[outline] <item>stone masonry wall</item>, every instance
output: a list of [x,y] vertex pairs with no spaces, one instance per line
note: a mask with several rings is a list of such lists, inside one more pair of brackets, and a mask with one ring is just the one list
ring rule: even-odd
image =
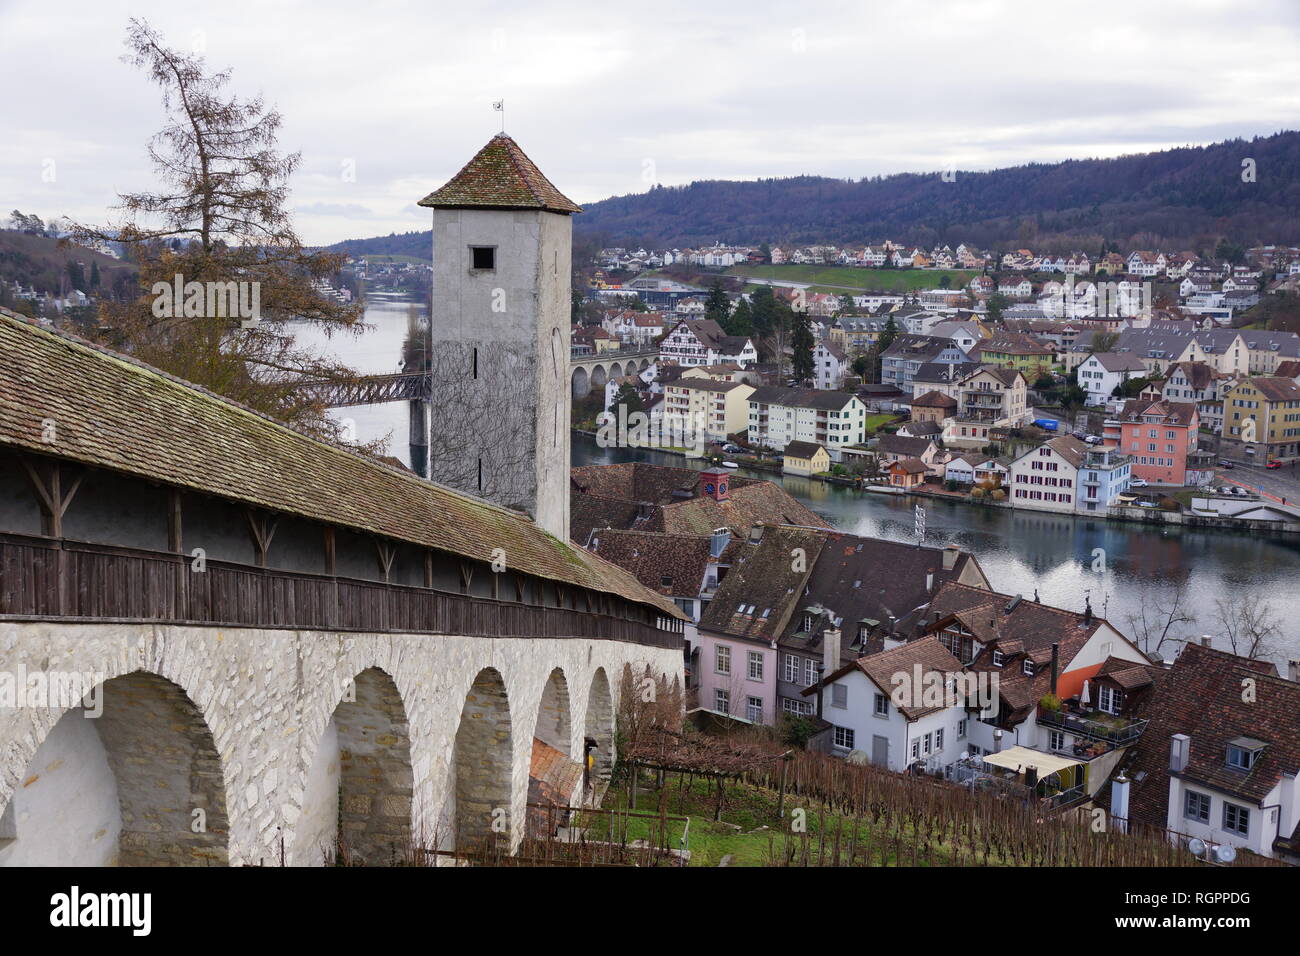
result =
[[[328,722],[336,712],[344,794],[367,797],[343,808],[342,825],[364,835],[358,844],[381,856],[399,838],[408,800],[413,839],[428,846],[455,813],[454,743],[471,688],[485,671],[499,676],[509,714],[510,736],[493,738],[509,751],[509,792],[486,797],[508,803],[511,840],[521,840],[533,737],[544,690],[554,668],[561,669],[568,694],[570,754],[580,754],[593,725],[587,711],[593,685],[610,688],[615,698],[600,709],[616,712],[619,681],[625,664],[681,678],[681,652],[610,641],[480,638],[126,624],[33,622],[0,625],[0,670],[101,672],[106,680],[140,672],[144,674],[113,684],[104,704],[116,715],[99,728],[121,786],[123,754],[164,783],[167,796],[148,812],[183,820],[201,803],[210,836],[229,830],[225,853],[231,864],[278,864],[283,848],[292,848],[309,772]],[[56,708],[0,708],[0,813],[23,782],[34,754],[63,712]],[[142,837],[123,849],[124,862],[209,862],[224,855],[214,839],[194,838],[186,846],[165,848]],[[602,749],[612,746],[612,719],[602,723]],[[400,777],[409,760],[411,788],[404,793]],[[352,709],[338,707],[350,693],[357,700]],[[161,678],[185,692],[169,695]],[[205,750],[203,724],[216,750]],[[154,727],[152,744],[142,727]],[[134,812],[124,797],[123,815]]]

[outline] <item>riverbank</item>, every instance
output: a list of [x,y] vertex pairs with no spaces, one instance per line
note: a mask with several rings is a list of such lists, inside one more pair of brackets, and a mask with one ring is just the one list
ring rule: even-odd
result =
[[[821,473],[810,475],[788,476],[777,462],[737,454],[726,458],[744,469],[782,478],[793,477],[869,493],[942,500],[978,509],[1002,509],[1024,513],[1043,514],[1088,521],[1100,520],[1166,527],[1189,527],[1255,535],[1276,535],[1289,540],[1300,534],[1300,522],[1277,522],[1237,518],[1194,515],[1184,511],[1171,512],[1156,508],[1111,507],[1104,512],[1059,511],[1016,506],[1009,501],[995,501],[988,498],[976,499],[967,492],[944,490],[925,486],[905,489],[861,478]],[[696,454],[687,449],[655,447],[643,450],[703,462],[721,463],[721,458]],[[595,440],[597,432],[574,428],[573,432]]]

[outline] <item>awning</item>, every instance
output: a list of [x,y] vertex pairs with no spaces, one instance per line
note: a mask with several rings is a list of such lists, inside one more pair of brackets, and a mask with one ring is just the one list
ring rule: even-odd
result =
[[1020,746],[1015,746],[1003,752],[983,755],[982,759],[985,763],[1021,773],[1029,766],[1035,766],[1039,780],[1061,770],[1084,763],[1084,761],[1063,756],[1043,752]]

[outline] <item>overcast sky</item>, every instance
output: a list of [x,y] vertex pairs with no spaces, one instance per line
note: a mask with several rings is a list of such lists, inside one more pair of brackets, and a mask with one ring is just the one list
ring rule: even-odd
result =
[[506,128],[560,189],[579,203],[697,179],[770,177],[809,173],[846,177],[948,168],[987,169],[1029,161],[1112,155],[1300,128],[1300,3],[1295,0],[1180,0],[1176,2],[1007,2],[1003,0],[701,3],[395,2],[391,0],[232,0],[214,5],[141,0],[0,0],[5,135],[0,138],[0,205],[49,218],[64,215],[102,223],[117,192],[154,187],[144,145],[163,122],[158,90],[120,58],[127,18],[142,15],[177,48],[201,47],[211,67],[233,69],[233,91],[262,95],[284,114],[281,147],[304,155],[291,195],[299,232],[311,244],[429,227],[430,214],[414,202],[446,180],[500,127],[491,101],[504,98]]

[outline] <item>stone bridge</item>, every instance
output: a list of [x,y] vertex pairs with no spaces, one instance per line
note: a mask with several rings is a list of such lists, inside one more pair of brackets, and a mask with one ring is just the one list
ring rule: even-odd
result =
[[574,398],[585,398],[595,389],[603,389],[608,381],[647,368],[658,360],[658,349],[636,350],[624,350],[584,355],[575,355],[570,358],[572,393]]

